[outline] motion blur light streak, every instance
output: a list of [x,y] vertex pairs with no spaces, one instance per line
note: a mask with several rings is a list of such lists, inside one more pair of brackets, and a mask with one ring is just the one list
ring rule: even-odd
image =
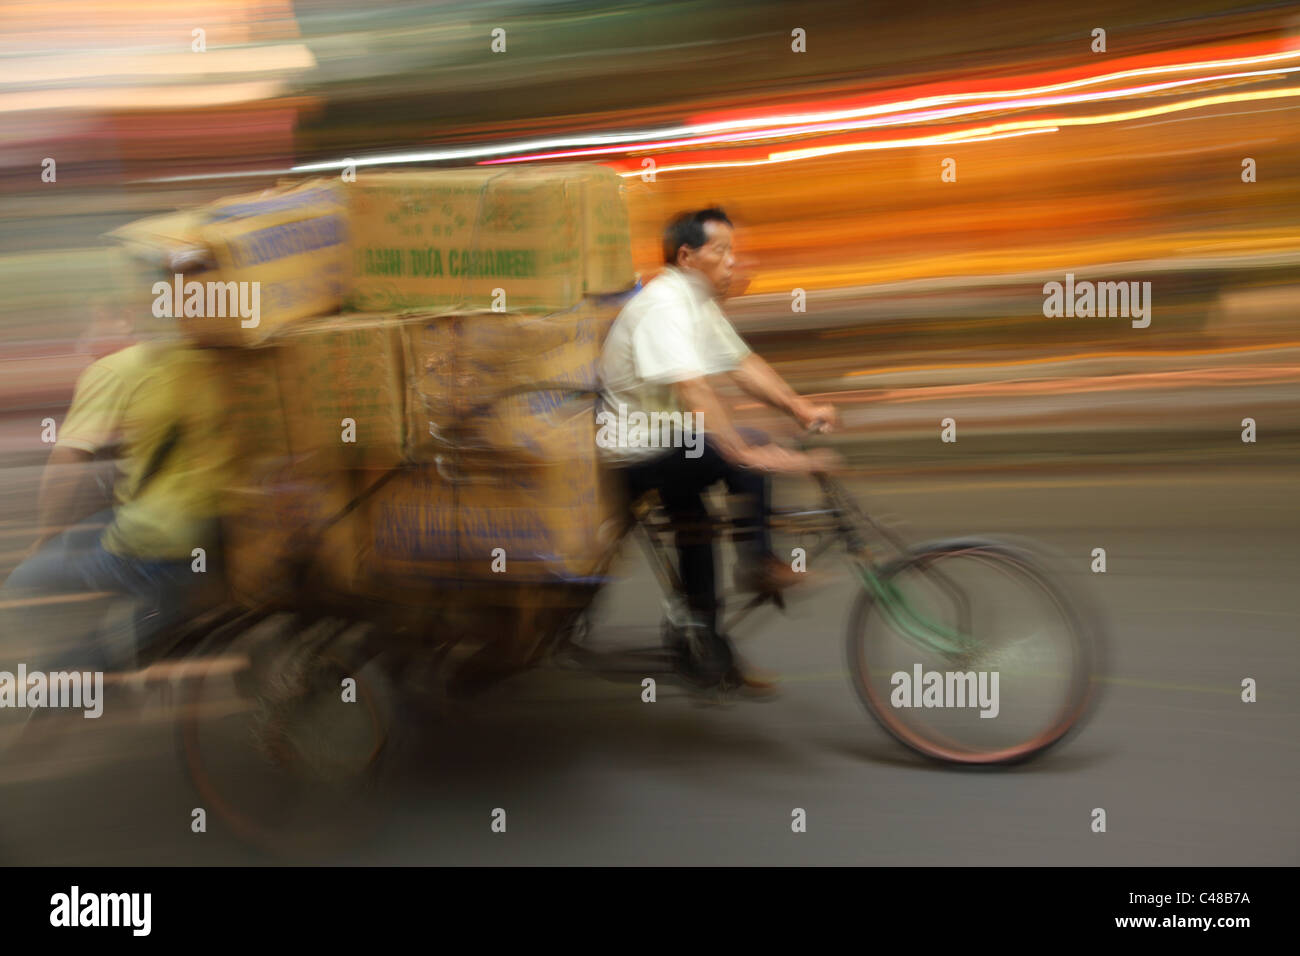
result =
[[[1278,75],[1300,71],[1300,67],[1221,74],[1071,96],[1031,98],[1035,94],[1116,81],[1120,79],[1162,72],[1190,70],[1222,65],[1246,65],[1300,57],[1300,52],[1285,52],[1267,56],[1183,64],[1169,67],[1154,67],[1108,74],[1057,84],[1016,90],[949,94],[825,113],[792,114],[761,120],[724,121],[683,127],[686,138],[646,141],[622,147],[627,152],[640,152],[686,145],[707,145],[711,143],[755,141],[821,132],[827,133],[932,120],[1002,109],[1019,109],[1040,106],[1090,102],[1140,95],[1184,86],[1246,78]],[[528,154],[489,162],[520,162],[607,154],[622,151],[617,147],[608,147]],[[945,110],[905,112],[916,108],[976,99],[977,105]],[[754,129],[755,135],[711,136],[693,135],[723,129]],[[851,123],[837,122],[861,116],[902,113],[886,120]]]
[[[803,116],[803,121],[846,119],[878,112],[892,112],[970,100],[994,100],[1028,96],[1170,72],[1252,65],[1296,59],[1300,51],[1289,51],[1226,59],[1167,64],[1086,76],[1056,83],[1015,89],[978,91],[940,94],[898,102],[889,102],[852,109],[845,109]],[[748,119],[724,120],[697,123],[690,128],[705,130],[786,124],[800,120],[800,116],[781,115],[769,117],[752,116]],[[1140,60],[1153,58],[1149,56],[1134,58]]]
[[[1056,117],[1049,120],[1011,121],[949,133],[937,133],[930,136],[860,142],[773,152],[764,160],[722,160],[708,163],[656,165],[655,174],[693,170],[767,165],[869,150],[895,149],[937,144],[988,141],[1039,132],[1057,132],[1061,127],[1100,125],[1224,104],[1300,96],[1300,87],[1279,90],[1223,94],[1123,112],[1084,117]],[[554,154],[544,157],[520,157],[520,162],[532,158],[551,158],[580,155],[574,154]],[[644,175],[642,169],[621,172],[624,177]]]
[[[1218,349],[1206,349],[1125,351],[1119,350],[1079,353],[1047,358],[1005,359],[998,363],[1004,366],[1026,366],[1094,359],[1145,359],[1169,357],[1185,358],[1195,356],[1220,355],[1236,352],[1258,351],[1258,346],[1238,346]],[[892,366],[888,372],[917,371],[930,371],[946,369],[983,367],[986,363],[948,363],[937,365]],[[880,374],[881,370],[869,369],[844,372],[845,378],[857,376]],[[1300,348],[1300,341],[1274,343],[1269,350],[1288,348]],[[832,337],[840,333],[824,332],[818,335]]]
[[1142,95],[1185,86],[1243,78],[1278,75],[1300,71],[1300,66],[1275,70],[1219,75],[1079,95],[987,102],[974,106],[924,112],[906,113],[886,119],[859,122],[793,126],[768,130],[756,135],[697,137],[687,139],[651,141],[619,148],[609,147],[523,155],[506,159],[484,161],[482,164],[544,160],[608,154],[619,152],[645,152],[682,146],[699,146],[725,142],[749,142],[852,130],[911,124],[999,110],[1026,109],[1043,106],[1096,102],[1111,99]]
[[[1073,126],[1089,126],[1120,122],[1127,120],[1190,110],[1212,105],[1268,99],[1286,98],[1300,95],[1300,87],[1280,90],[1217,95],[1160,106],[1156,106],[1116,113],[1085,117],[1058,117],[1042,121],[1011,121],[980,128],[979,132],[986,131],[993,133],[1007,130],[1040,128],[1046,123],[1054,127]],[[866,142],[777,152],[770,155],[773,161],[789,161],[876,148],[888,148],[877,142]]]
[[248,72],[263,73],[284,70],[308,70],[319,65],[307,46],[295,45],[260,46],[254,49],[214,49],[197,58],[193,53],[154,53],[146,55],[92,53],[76,57],[46,56],[15,58],[6,64],[6,70],[22,78],[25,87],[44,83],[91,80],[105,81],[111,78],[143,76],[161,76],[174,80],[189,81],[197,77]]
[[[829,155],[833,152],[873,149],[893,149],[942,144],[984,142],[1057,131],[1055,126],[1045,126],[1015,131],[986,133],[981,130],[959,131],[929,136],[876,141],[871,143],[853,144],[850,149],[842,150],[831,147],[826,147],[830,152],[822,153],[814,151],[808,156],[801,155],[793,156],[786,153],[774,154],[765,159],[725,161],[656,165],[655,174],[706,169],[720,169],[751,166],[761,166],[794,161],[817,155]],[[633,170],[618,173],[625,178],[644,176],[644,170]]]
[[[491,156],[499,158],[479,160],[483,165],[603,156],[721,143],[740,143],[931,121],[991,111],[1094,102],[1148,94],[1186,86],[1281,75],[1300,71],[1300,67],[1224,73],[1070,96],[1042,96],[1038,95],[1162,74],[1281,62],[1300,58],[1300,51],[1285,51],[1259,55],[1142,67],[1090,76],[1052,84],[991,91],[950,93],[848,109],[690,124],[660,130],[550,138],[497,145],[379,155],[349,160],[335,160],[297,165],[291,171],[308,173],[339,169],[351,163],[359,167],[465,160]],[[974,104],[948,110],[916,111],[920,108],[975,100]],[[904,115],[852,123],[840,121],[896,113]],[[683,168],[717,168],[711,164]],[[732,135],[706,135],[735,130]],[[1114,114],[1116,122],[1130,114]]]
[[209,84],[191,87],[176,86],[111,88],[95,90],[50,90],[33,93],[0,93],[0,113],[45,112],[57,110],[137,110],[196,109],[230,104],[264,102],[280,96],[288,90],[287,84],[276,81],[256,81],[244,83],[224,84]]

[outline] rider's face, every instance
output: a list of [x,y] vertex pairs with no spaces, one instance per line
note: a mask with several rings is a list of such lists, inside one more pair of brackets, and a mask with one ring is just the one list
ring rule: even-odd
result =
[[678,252],[678,264],[681,268],[694,270],[703,274],[708,280],[719,298],[726,295],[731,284],[736,260],[733,250],[733,228],[725,223],[714,221],[704,223],[706,243],[697,250],[684,246]]
[[88,328],[77,338],[76,347],[78,352],[100,358],[113,353],[134,342],[133,324],[127,313],[110,305],[98,304],[92,308],[92,318]]

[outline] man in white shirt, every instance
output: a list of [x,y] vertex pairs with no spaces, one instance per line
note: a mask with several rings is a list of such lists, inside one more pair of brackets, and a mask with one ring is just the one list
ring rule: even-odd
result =
[[[708,513],[700,494],[719,480],[747,502],[736,541],[743,566],[738,581],[744,589],[773,594],[801,577],[771,552],[767,523],[770,498],[768,472],[807,473],[828,469],[834,458],[828,454],[794,452],[769,443],[761,433],[736,427],[708,379],[724,372],[745,391],[809,427],[820,421],[828,430],[837,420],[834,407],[802,399],[740,339],[717,303],[730,290],[735,262],[732,224],[720,208],[680,214],[667,227],[664,238],[665,269],[623,308],[605,340],[600,366],[604,425],[598,439],[605,462],[622,470],[632,499],[656,488],[666,509],[679,524],[707,525]],[[680,572],[693,618],[716,636],[718,611],[712,535],[706,531],[675,533]]]

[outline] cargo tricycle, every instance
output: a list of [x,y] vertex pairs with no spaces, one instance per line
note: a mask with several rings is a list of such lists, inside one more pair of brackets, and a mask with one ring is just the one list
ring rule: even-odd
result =
[[[579,667],[598,673],[630,669],[658,679],[676,676],[695,694],[726,701],[737,694],[728,642],[718,642],[674,612],[682,605],[681,584],[670,555],[672,535],[683,529],[666,514],[653,495],[624,503],[618,528],[597,565],[580,575],[558,572],[548,581],[429,579],[421,591],[402,590],[363,599],[335,594],[316,575],[312,544],[403,470],[395,468],[326,520],[303,530],[292,600],[252,607],[218,607],[153,654],[157,658],[189,660],[194,665],[180,689],[178,735],[185,764],[203,799],[239,835],[261,845],[300,852],[327,837],[337,847],[340,813],[354,824],[362,815],[346,811],[370,784],[395,733],[418,729],[401,725],[400,702],[412,692],[463,700],[521,670],[541,666]],[[1010,764],[1037,756],[1078,727],[1096,698],[1105,639],[1101,617],[1080,588],[1067,588],[1041,547],[1007,538],[965,537],[911,544],[867,514],[834,475],[814,474],[817,503],[772,514],[772,534],[799,541],[812,568],[833,548],[843,551],[855,584],[845,635],[847,676],[866,711],[898,742],[928,758],[956,765]],[[638,537],[664,596],[662,643],[652,648],[600,648],[593,604],[627,535]],[[785,608],[779,594],[745,596],[724,619],[723,632],[733,635],[752,614]],[[501,402],[533,390],[562,391],[566,403],[583,409],[597,394],[563,381],[503,389]],[[291,793],[336,796],[334,809],[313,820]],[[259,795],[241,761],[253,760],[275,780]],[[737,532],[734,520],[717,515],[712,530],[722,540]]]

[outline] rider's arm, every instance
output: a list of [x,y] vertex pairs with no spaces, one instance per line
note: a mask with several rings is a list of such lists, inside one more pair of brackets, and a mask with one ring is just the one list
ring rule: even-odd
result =
[[37,507],[39,535],[35,548],[88,514],[85,503],[92,498],[86,492],[92,473],[86,466],[94,460],[96,453],[113,445],[119,438],[127,393],[126,384],[118,373],[102,360],[91,365],[80,377],[68,412],[58,431],[58,439],[44,469]]
[[778,445],[749,446],[736,431],[728,411],[706,378],[698,377],[676,383],[680,399],[685,407],[702,415],[703,428],[725,459],[742,466],[767,471],[801,473],[825,469],[829,465],[826,458],[788,450]]
[[33,551],[85,514],[78,514],[79,507],[88,496],[82,493],[88,486],[92,471],[87,467],[93,460],[93,454],[80,448],[57,443],[49,457],[42,475],[37,507],[39,534],[32,547]]
[[742,465],[750,464],[753,451],[736,430],[726,407],[705,377],[696,377],[675,383],[679,397],[684,407],[695,412],[702,426],[723,456],[731,462]]
[[808,403],[794,392],[784,380],[756,353],[750,352],[730,374],[732,381],[745,392],[774,408],[798,418],[798,412]]
[[837,417],[833,406],[815,403],[795,393],[767,362],[751,351],[730,375],[733,382],[743,390],[774,408],[790,415],[805,427],[810,427],[814,421],[821,421],[826,427],[835,423]]
[[775,445],[750,447],[735,430],[729,412],[707,379],[707,375],[719,373],[735,366],[749,350],[715,309],[705,320],[713,319],[714,325],[705,330],[714,337],[715,350],[702,356],[696,345],[699,331],[691,314],[682,308],[662,307],[655,312],[653,322],[640,322],[631,335],[636,375],[641,381],[671,384],[676,390],[683,408],[701,415],[702,428],[723,457],[737,465],[767,470],[808,471],[813,460]]

